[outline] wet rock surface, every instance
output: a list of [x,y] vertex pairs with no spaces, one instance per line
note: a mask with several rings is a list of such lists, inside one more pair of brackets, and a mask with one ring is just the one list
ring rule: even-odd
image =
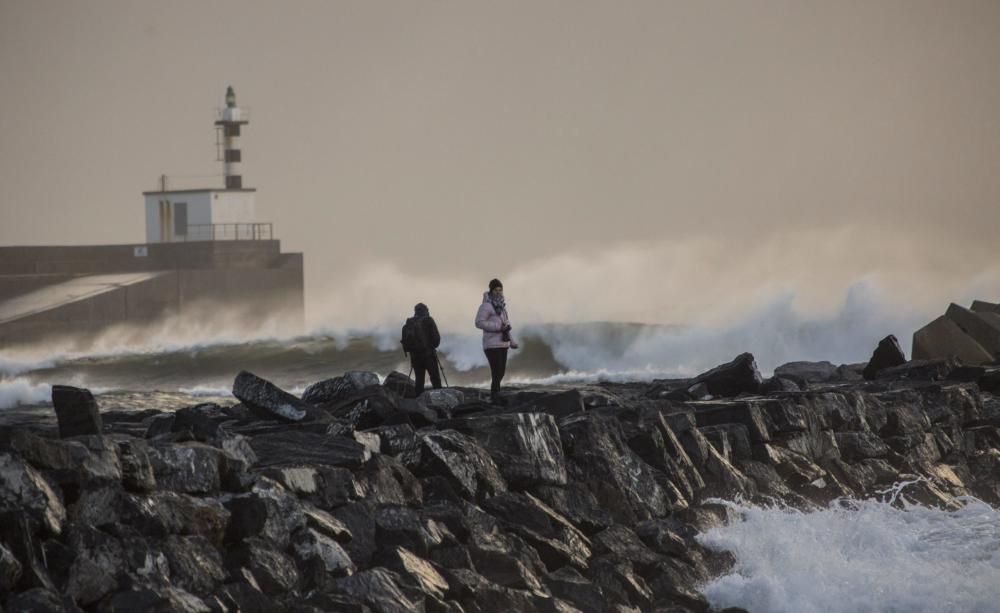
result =
[[697,587],[727,567],[727,559],[700,547],[693,536],[726,516],[708,497],[780,500],[805,509],[842,496],[866,497],[905,476],[925,478],[908,496],[917,502],[953,509],[966,494],[1000,505],[1000,403],[995,366],[960,367],[954,361],[910,362],[879,368],[875,379],[863,381],[858,366],[790,362],[766,385],[747,353],[694,379],[505,392],[506,407],[481,403],[478,390],[444,390],[408,400],[405,378],[394,375],[382,385],[373,373],[349,373],[309,388],[302,401],[248,372],[237,377],[238,406],[198,405],[169,414],[83,413],[102,429],[59,438],[23,427],[0,427],[0,604],[2,610],[339,611],[585,611],[709,611]]

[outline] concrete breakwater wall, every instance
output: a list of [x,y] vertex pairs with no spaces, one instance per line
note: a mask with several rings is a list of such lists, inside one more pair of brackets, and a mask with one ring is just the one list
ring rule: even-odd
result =
[[167,316],[199,316],[217,311],[265,313],[285,319],[290,326],[302,327],[304,307],[303,254],[281,253],[279,241],[208,241],[204,242],[82,247],[0,247],[0,344],[28,343],[54,336],[85,336],[119,323],[148,323]]
[[[232,392],[241,402],[230,406],[199,405],[168,413],[142,410],[101,414],[89,393],[61,389],[56,403],[61,433],[0,428],[0,517],[0,587],[7,609],[128,610],[144,608],[185,611],[608,611],[706,612],[712,608],[696,588],[728,568],[728,557],[700,546],[694,535],[726,519],[725,508],[707,501],[710,497],[776,500],[807,509],[842,496],[863,498],[899,480],[923,478],[905,495],[922,504],[955,509],[968,494],[1000,505],[1000,407],[995,369],[912,364],[873,381],[804,379],[792,390],[763,385],[748,353],[745,358],[692,380],[507,391],[502,406],[487,404],[480,389],[444,389],[411,399],[412,381],[396,372],[381,382],[374,373],[355,372],[314,384],[298,398],[245,371],[236,378]],[[711,400],[687,401],[674,393],[700,385],[725,392]]]

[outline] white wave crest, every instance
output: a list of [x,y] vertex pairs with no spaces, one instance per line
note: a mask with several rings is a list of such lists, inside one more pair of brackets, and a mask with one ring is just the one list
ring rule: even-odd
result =
[[8,380],[0,380],[0,409],[7,409],[23,405],[28,405],[46,403],[51,401],[51,385],[34,383],[27,379],[21,378],[16,378]]
[[697,540],[711,549],[731,551],[737,560],[732,572],[706,585],[702,591],[714,608],[737,606],[752,611],[799,613],[936,612],[942,611],[995,612],[1000,601],[1000,512],[975,499],[959,510],[947,511],[911,505],[899,509],[886,502],[868,500],[859,502],[833,503],[827,508],[811,512],[733,505],[743,518],[700,535]]

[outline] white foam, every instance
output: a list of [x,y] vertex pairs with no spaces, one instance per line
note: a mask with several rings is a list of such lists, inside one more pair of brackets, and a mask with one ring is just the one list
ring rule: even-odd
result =
[[714,608],[741,607],[753,612],[794,613],[938,612],[943,611],[984,612],[1000,610],[1000,512],[975,499],[954,512],[909,505],[901,510],[886,502],[868,501],[831,504],[829,508],[810,512],[729,504],[741,514],[741,519],[699,535],[698,540],[709,549],[732,551],[737,562],[731,572],[701,589]]
[[47,384],[36,384],[25,378],[16,378],[7,380],[0,380],[0,409],[7,409],[22,405],[27,405],[47,403],[51,401],[51,386]]

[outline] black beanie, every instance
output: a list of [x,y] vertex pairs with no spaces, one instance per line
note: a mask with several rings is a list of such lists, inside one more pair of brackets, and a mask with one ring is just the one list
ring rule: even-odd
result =
[[414,308],[414,312],[415,316],[425,316],[429,315],[429,310],[427,306],[423,303],[417,303]]
[[494,278],[489,283],[489,290],[492,291],[496,288],[498,287],[503,288],[503,285],[498,279]]

